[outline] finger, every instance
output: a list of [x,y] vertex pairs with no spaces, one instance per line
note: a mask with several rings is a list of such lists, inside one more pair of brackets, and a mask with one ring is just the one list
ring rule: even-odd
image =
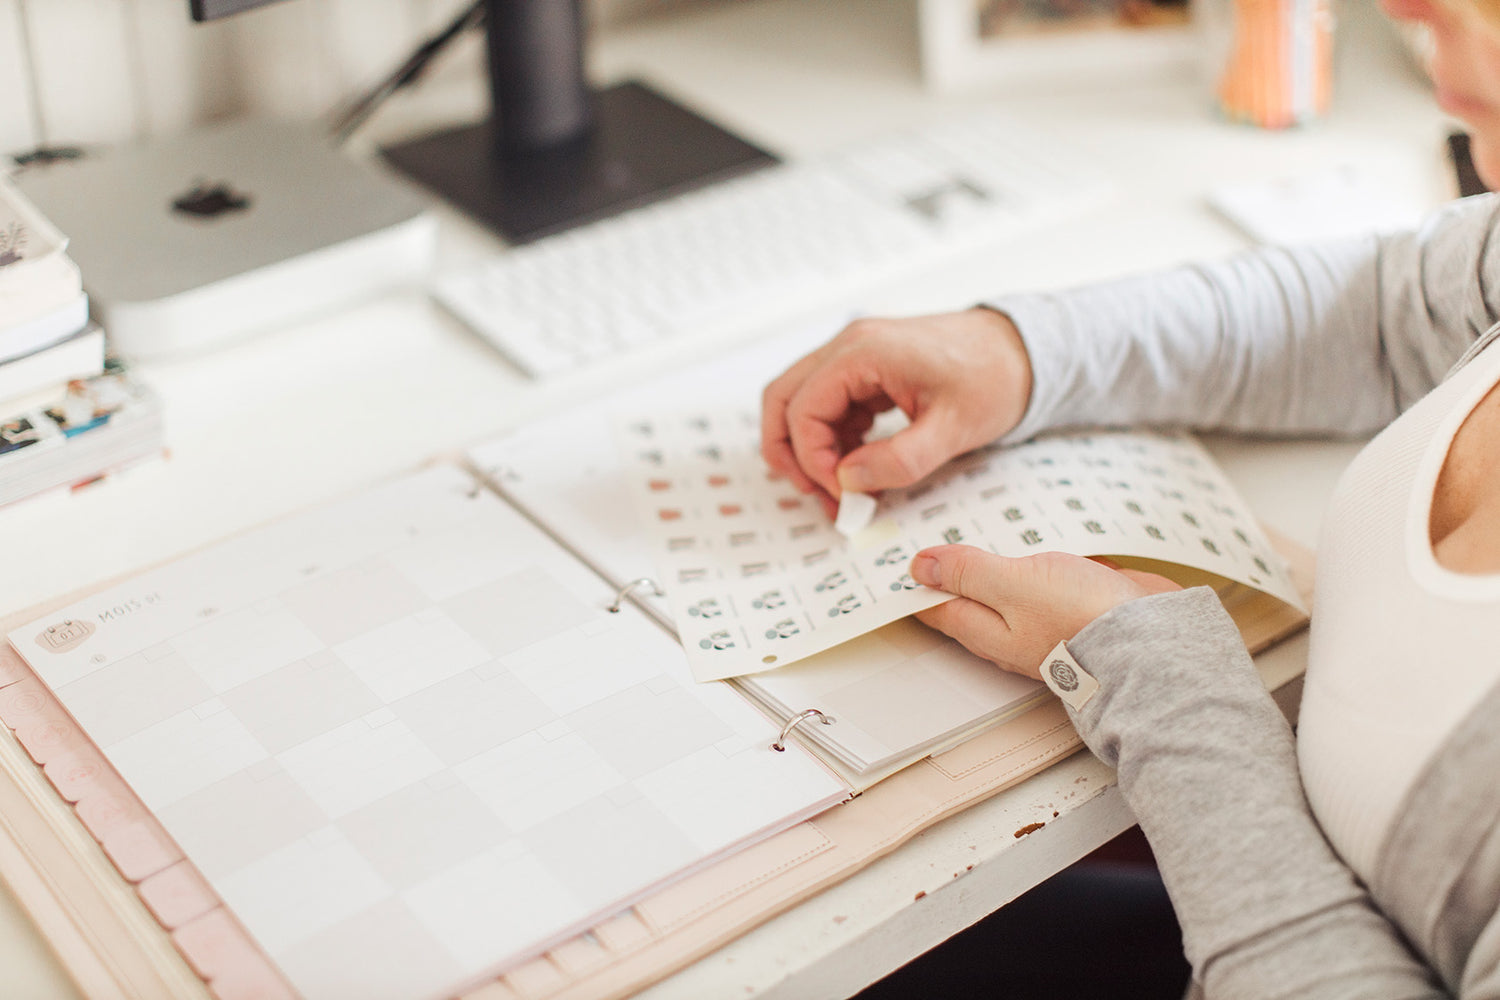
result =
[[1161,575],[1141,570],[1131,569],[1120,569],[1119,572],[1150,594],[1164,593],[1182,589],[1181,585],[1170,579]]
[[762,394],[761,419],[761,455],[770,468],[788,477],[797,488],[805,493],[814,491],[815,485],[798,463],[792,448],[787,420],[787,408],[791,399],[811,372],[821,365],[829,350],[827,344],[803,357],[765,387]]
[[867,443],[849,452],[838,464],[838,478],[843,487],[861,492],[874,492],[908,486],[922,479],[964,449],[953,429],[952,422],[939,412],[923,413],[910,425],[888,438]]
[[1001,612],[1016,602],[1016,598],[1034,589],[1018,580],[1021,576],[1028,575],[1025,559],[1005,558],[975,547],[966,545],[941,545],[919,551],[913,559],[910,572],[917,582],[955,595],[978,601]]
[[815,485],[813,495],[817,500],[830,520],[836,520],[838,512],[840,501],[816,486]]
[[917,613],[918,620],[956,640],[972,653],[1006,670],[1035,678],[1039,677],[1039,662],[1032,662],[1016,646],[1014,633],[1002,614],[982,603],[965,598],[955,599]]
[[1145,591],[1152,594],[1183,589],[1180,584],[1162,575],[1143,570],[1124,567],[1115,560],[1105,556],[1090,556],[1090,560],[1115,571],[1138,585]]
[[998,610],[1006,619],[1019,647],[1024,637],[1029,654],[1039,658],[1058,641],[1070,638],[1088,623],[1118,605],[1145,595],[1149,591],[1125,574],[1079,556],[1053,551],[1017,558],[1005,558],[970,546],[950,545],[924,550],[915,555],[910,572],[917,582],[976,600]]
[[846,456],[863,445],[865,437],[874,425],[877,414],[864,406],[856,406],[851,409],[846,418],[837,429],[841,453]]
[[888,399],[880,386],[879,375],[853,362],[846,356],[835,366],[826,366],[811,374],[788,402],[786,409],[787,435],[797,462],[805,474],[834,497],[842,495],[835,470],[844,453],[845,428],[851,426],[868,428],[874,414],[889,406]]

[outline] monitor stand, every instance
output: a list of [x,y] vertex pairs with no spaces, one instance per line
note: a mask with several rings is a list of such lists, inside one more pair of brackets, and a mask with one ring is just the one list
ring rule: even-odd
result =
[[509,243],[520,244],[779,162],[774,155],[734,135],[640,83],[628,82],[590,93],[593,126],[581,136],[551,148],[527,153],[502,152],[491,122],[451,130],[385,149],[384,154],[393,165],[501,234]]

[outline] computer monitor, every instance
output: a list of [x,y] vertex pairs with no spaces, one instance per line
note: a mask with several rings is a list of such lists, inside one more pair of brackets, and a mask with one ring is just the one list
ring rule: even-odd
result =
[[[484,0],[491,117],[479,123],[441,131],[383,150],[390,164],[497,231],[511,243],[523,243],[777,162],[772,154],[736,136],[640,82],[631,81],[601,90],[590,89],[585,78],[585,14],[582,0]],[[218,18],[279,0],[188,0],[196,20]]]
[[634,81],[599,90],[589,88],[584,73],[585,19],[582,0],[486,0],[486,28],[491,116],[485,121],[428,135],[384,150],[388,162],[515,243],[522,243],[776,162],[774,155],[734,135],[643,84]]

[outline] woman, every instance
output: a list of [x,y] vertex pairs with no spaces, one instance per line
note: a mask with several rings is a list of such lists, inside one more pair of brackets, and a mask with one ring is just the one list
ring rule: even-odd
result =
[[[1011,296],[970,312],[911,320],[857,322],[766,389],[762,448],[769,463],[832,506],[840,493],[906,486],[954,455],[999,436],[1015,440],[1065,424],[1159,423],[1276,434],[1365,434],[1384,427],[1340,480],[1319,549],[1316,613],[1299,731],[1295,739],[1264,692],[1233,627],[1211,592],[1057,553],[1011,560],[962,545],[919,552],[911,568],[916,580],[957,596],[920,617],[1005,668],[1045,679],[1063,697],[1085,742],[1119,773],[1120,786],[1150,841],[1179,919],[1195,978],[1211,997],[1500,997],[1500,501],[1500,300],[1500,201],[1484,196],[1449,205],[1414,233],[1351,240],[1316,248],[1265,250],[1224,261],[1047,296]],[[1492,185],[1500,182],[1500,6],[1493,0],[1388,0],[1388,12],[1429,26],[1438,101],[1470,126],[1477,170]],[[860,444],[874,414],[895,405],[912,417],[910,428],[884,442]]]

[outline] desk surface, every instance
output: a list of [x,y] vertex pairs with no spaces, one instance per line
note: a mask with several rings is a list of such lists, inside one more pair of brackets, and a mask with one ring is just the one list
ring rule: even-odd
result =
[[[1191,72],[1126,81],[1113,88],[1015,83],[945,98],[924,91],[918,76],[910,4],[901,0],[754,0],[617,34],[598,46],[594,69],[601,79],[641,73],[753,138],[795,155],[964,106],[995,104],[1067,136],[1072,147],[1109,165],[1121,196],[1100,211],[1038,233],[1022,246],[874,290],[861,305],[870,312],[913,312],[959,307],[995,291],[1070,284],[1232,251],[1245,240],[1204,208],[1204,194],[1215,185],[1357,162],[1401,198],[1427,206],[1449,196],[1452,185],[1441,152],[1446,123],[1386,26],[1365,9],[1348,10],[1341,30],[1335,106],[1326,120],[1308,128],[1272,134],[1216,121],[1203,83]],[[0,612],[6,613],[164,559],[290,511],[335,497],[608,387],[710,353],[723,344],[713,337],[646,350],[549,383],[528,382],[418,292],[404,291],[202,356],[141,366],[165,401],[171,457],[82,493],[51,495],[0,511],[6,570],[0,577]],[[648,991],[655,1000],[733,995],[788,998],[847,996],[1024,891],[1132,823],[1108,771],[1085,753],[940,825],[868,869]],[[1308,546],[1315,542],[1323,501],[1355,447],[1347,443],[1260,443],[1223,439],[1208,442],[1264,520]],[[12,900],[0,891],[0,956],[8,997],[68,997],[73,992]],[[370,126],[370,139],[385,139],[478,107],[478,86],[439,78],[429,90],[391,106]],[[499,244],[465,220],[443,212],[439,266],[497,252]],[[1296,640],[1261,658],[1270,673],[1289,677],[1299,671],[1305,644]],[[1021,839],[1014,832],[1039,821],[1046,825]]]

